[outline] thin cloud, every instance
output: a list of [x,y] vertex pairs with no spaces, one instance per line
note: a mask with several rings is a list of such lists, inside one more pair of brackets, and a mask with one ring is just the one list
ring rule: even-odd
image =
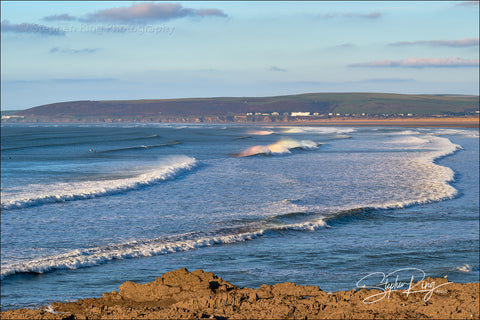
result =
[[339,15],[336,14],[326,14],[319,16],[324,19],[330,19],[335,17]]
[[119,80],[115,78],[55,78],[51,79],[43,80],[44,81],[59,83],[95,83],[114,82]]
[[278,72],[287,72],[287,70],[282,68],[280,68],[276,66],[272,66],[268,69],[271,71]]
[[335,48],[351,48],[356,47],[356,45],[352,43],[343,43],[345,44],[340,44],[333,47]]
[[348,13],[343,15],[344,17],[353,18],[361,18],[372,19],[376,19],[381,17],[381,13],[377,12],[371,12],[373,13],[364,14]]
[[72,54],[84,54],[93,53],[99,50],[98,48],[94,48],[74,49],[64,48],[58,47],[54,47],[48,52],[53,53]]
[[388,44],[390,46],[405,46],[420,45],[437,46],[458,47],[462,47],[479,46],[479,37],[475,38],[465,38],[454,40],[434,40],[412,41],[414,42],[408,41],[404,41],[396,42]]
[[131,23],[129,22],[141,23],[159,21],[165,21],[189,16],[190,17],[228,17],[223,11],[216,9],[195,9],[183,7],[181,4],[175,3],[140,3],[138,4],[134,4],[129,7],[120,7],[102,10],[89,15],[87,17],[86,21],[93,22],[97,21],[106,22]]
[[372,68],[384,67],[414,68],[441,67],[447,67],[451,68],[462,67],[479,67],[479,59],[465,59],[456,57],[450,58],[419,58],[413,57],[402,60],[379,60],[370,62],[351,64],[347,66],[352,67],[374,67]]
[[77,20],[77,18],[68,14],[61,14],[59,15],[52,15],[44,17],[43,20],[48,21],[72,21]]
[[33,80],[9,80],[5,81],[6,83],[15,84],[35,84],[56,83],[98,83],[102,82],[106,83],[109,82],[114,82],[119,81],[119,79],[113,78],[47,78],[49,79]]
[[359,81],[357,82],[362,82],[381,83],[400,82],[404,83],[407,82],[415,82],[416,80],[412,78],[372,78],[370,79],[366,79],[363,81]]
[[218,9],[195,9],[197,10],[191,9],[194,10],[194,14],[195,16],[204,17],[208,16],[225,17],[225,18],[228,17],[227,15],[220,10]]
[[3,20],[1,23],[1,32],[22,33],[39,34],[43,35],[64,36],[66,32],[59,28],[36,24],[27,23],[17,24],[12,24],[7,20]]
[[383,15],[379,12],[373,12],[364,14],[354,13],[347,13],[343,14],[331,13],[324,14],[319,16],[320,18],[325,19],[330,19],[338,17],[351,18],[371,19],[377,19],[381,17]]

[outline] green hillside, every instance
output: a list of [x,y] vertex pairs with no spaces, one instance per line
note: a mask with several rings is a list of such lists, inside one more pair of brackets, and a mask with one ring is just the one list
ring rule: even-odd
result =
[[181,99],[138,100],[100,101],[76,101],[57,103],[40,106],[18,112],[17,115],[23,116],[27,119],[34,119],[77,118],[97,118],[138,119],[148,117],[152,119],[169,116],[182,117],[226,116],[243,115],[250,113],[268,113],[277,112],[281,115],[286,113],[302,111],[322,114],[335,113],[345,114],[364,113],[373,115],[378,114],[389,114],[410,113],[418,115],[457,114],[473,113],[479,109],[479,96],[455,95],[416,95],[373,93],[311,93],[306,94],[266,97],[225,97]]

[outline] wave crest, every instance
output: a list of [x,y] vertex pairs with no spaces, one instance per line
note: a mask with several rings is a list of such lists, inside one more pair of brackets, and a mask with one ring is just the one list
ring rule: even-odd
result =
[[319,144],[309,140],[304,140],[298,141],[290,139],[283,139],[273,144],[267,145],[259,145],[251,147],[247,149],[236,155],[238,157],[245,157],[262,154],[265,155],[273,155],[288,154],[292,152],[289,150],[296,149],[311,150],[317,148]]
[[[186,156],[177,156],[165,160],[160,166],[147,172],[137,176],[129,178],[110,180],[69,183],[59,183],[45,186],[41,185],[37,186],[29,185],[30,189],[23,192],[10,195],[2,190],[2,196],[1,209],[5,210],[18,209],[33,206],[61,202],[90,199],[118,194],[156,184],[164,181],[173,179],[181,174],[194,168],[197,164],[196,159]],[[37,189],[33,193],[31,189]]]
[[134,241],[122,244],[75,250],[61,254],[34,259],[26,262],[2,266],[1,275],[1,279],[14,274],[27,273],[40,273],[51,272],[57,270],[70,270],[102,264],[115,259],[124,259],[153,256],[184,251],[221,244],[226,244],[245,241],[253,239],[263,235],[263,230],[221,236],[203,237],[194,239],[166,242],[161,239],[156,239],[141,241]]
[[266,135],[270,135],[274,133],[274,131],[270,130],[251,130],[246,133],[249,135],[259,135],[261,136]]
[[[90,248],[73,250],[65,253],[38,258],[23,262],[6,265],[2,265],[0,279],[16,274],[52,272],[58,270],[70,270],[103,264],[109,261],[114,260],[148,257],[191,250],[218,245],[248,241],[262,236],[268,231],[274,232],[283,230],[292,231],[313,231],[329,227],[323,219],[316,219],[318,220],[298,223],[282,224],[267,224],[263,226],[258,226],[254,228],[233,228],[230,230],[218,230],[210,235],[199,233],[195,236],[187,236],[179,235],[168,238],[159,238],[147,240],[138,240],[125,243],[94,247]],[[200,238],[200,234],[205,235]]]

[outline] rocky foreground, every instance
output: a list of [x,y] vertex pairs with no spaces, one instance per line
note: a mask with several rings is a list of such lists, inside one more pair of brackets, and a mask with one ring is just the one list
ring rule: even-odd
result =
[[126,282],[120,286],[119,292],[104,293],[101,298],[90,298],[68,303],[56,303],[38,310],[22,309],[1,312],[1,319],[177,319],[181,318],[240,319],[479,319],[479,283],[456,284],[441,278],[435,279],[428,278],[411,285],[411,292],[407,295],[404,288],[393,292],[366,289],[327,293],[314,286],[300,286],[289,282],[272,285],[262,285],[259,289],[239,288],[210,273],[199,270],[190,272],[184,268],[164,274],[153,282],[142,284]]

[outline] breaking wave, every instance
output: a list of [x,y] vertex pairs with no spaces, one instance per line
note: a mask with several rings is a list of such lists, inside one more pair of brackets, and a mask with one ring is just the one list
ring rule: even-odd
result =
[[415,130],[401,130],[403,131],[394,132],[390,132],[389,135],[416,135],[420,134],[420,132]]
[[326,222],[322,219],[317,219],[317,220],[299,223],[290,224],[279,226],[275,229],[282,230],[304,231],[314,231],[320,229],[329,228],[329,227]]
[[166,180],[171,180],[188,171],[196,167],[197,163],[195,159],[187,156],[175,156],[177,157],[167,158],[156,168],[134,177],[120,179],[69,183],[59,183],[51,185],[29,185],[27,190],[23,192],[11,195],[2,191],[2,195],[1,210],[19,209],[27,207],[53,203],[89,199],[113,195],[139,189],[146,186],[157,184]]
[[454,269],[459,271],[468,273],[473,271],[473,270],[472,266],[471,266],[467,264],[464,265],[459,267],[457,267]]
[[270,135],[274,133],[274,131],[270,130],[251,130],[253,131],[248,131],[247,134],[250,135]]
[[266,227],[267,228],[234,234],[195,238],[170,241],[160,238],[150,240],[136,241],[116,245],[112,245],[83,249],[79,249],[64,253],[35,259],[25,262],[2,266],[1,279],[11,275],[25,273],[41,273],[50,272],[58,270],[70,270],[98,265],[114,260],[156,256],[171,253],[191,250],[218,245],[241,242],[251,240],[264,235],[266,231],[286,230],[301,231],[312,231],[328,227],[328,226],[322,219],[315,220],[317,221]]
[[285,139],[277,142],[273,144],[267,145],[260,145],[251,147],[245,150],[240,153],[235,155],[237,157],[245,157],[262,154],[265,155],[276,155],[287,154],[291,153],[291,150],[296,149],[311,150],[317,148],[319,144],[309,140],[304,140],[298,141],[289,139]]
[[201,232],[196,235],[184,236],[180,235],[167,238],[162,237],[154,239],[133,241],[125,243],[102,246],[84,249],[77,249],[65,253],[33,259],[29,261],[11,264],[2,266],[1,271],[1,279],[15,274],[32,273],[41,273],[52,272],[58,270],[69,270],[100,265],[112,260],[116,260],[156,256],[171,253],[186,251],[217,245],[228,244],[247,241],[263,236],[268,231],[279,231],[283,230],[298,231],[313,231],[329,227],[326,222],[321,219],[316,219],[315,221],[276,225],[268,223],[251,230],[241,229],[221,230],[206,236]]
[[43,273],[58,270],[78,269],[79,268],[93,266],[117,259],[124,259],[153,256],[184,251],[221,244],[226,244],[250,240],[259,236],[263,235],[263,230],[221,236],[203,237],[195,239],[166,242],[163,238],[141,241],[136,241],[115,245],[97,247],[86,249],[75,250],[61,254],[39,258],[26,262],[10,265],[2,266],[1,277],[2,279],[7,276],[22,273]]

